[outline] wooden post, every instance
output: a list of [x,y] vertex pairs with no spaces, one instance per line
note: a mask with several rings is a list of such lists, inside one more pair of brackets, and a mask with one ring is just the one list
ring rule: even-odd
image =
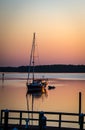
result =
[[61,112],[59,115],[59,128],[61,128]]
[[84,130],[83,129],[84,117],[83,113],[82,113],[79,115],[80,119],[80,123],[79,121],[80,125],[80,130]]
[[26,121],[25,129],[28,130],[29,128],[29,119],[24,120]]
[[5,112],[4,125],[4,130],[8,130],[8,118],[9,110],[6,109]]
[[22,124],[22,111],[20,111],[20,122],[19,123],[21,127]]
[[41,119],[42,126],[42,130],[46,130],[46,123],[47,119],[44,115]]
[[79,94],[79,114],[81,114],[81,96],[82,96],[80,91]]
[[79,123],[80,125],[80,120],[81,108],[81,92],[79,92]]
[[2,123],[3,111],[1,109],[1,121],[0,119],[1,123],[2,125]]
[[39,114],[39,130],[42,130],[42,117],[44,116],[44,112],[42,110]]
[[79,120],[80,130],[83,130],[83,127],[84,117],[82,113],[81,114],[82,110],[81,112],[82,108],[82,95],[80,91],[79,94]]

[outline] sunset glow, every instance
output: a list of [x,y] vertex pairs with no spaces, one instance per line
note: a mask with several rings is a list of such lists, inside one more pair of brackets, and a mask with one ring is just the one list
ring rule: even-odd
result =
[[40,61],[40,64],[44,65],[45,64],[84,64],[85,66],[85,0],[13,0],[15,1],[9,0],[1,0],[0,3],[0,18],[1,16],[0,25],[0,37],[1,35],[0,42],[0,66],[17,66],[28,65],[29,63],[29,57],[32,43],[33,33],[34,32],[36,32],[36,41],[38,45]]

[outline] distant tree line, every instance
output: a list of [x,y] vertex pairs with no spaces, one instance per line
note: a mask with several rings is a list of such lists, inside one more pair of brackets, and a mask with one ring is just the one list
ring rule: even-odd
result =
[[[35,72],[42,72],[53,73],[57,72],[58,73],[74,73],[72,72],[79,73],[85,73],[85,65],[63,65],[59,64],[61,65],[43,65],[35,66],[35,70],[34,68]],[[28,72],[29,70],[29,66],[21,66],[17,67],[0,67],[0,72]],[[32,73],[33,68],[31,65],[30,70]]]

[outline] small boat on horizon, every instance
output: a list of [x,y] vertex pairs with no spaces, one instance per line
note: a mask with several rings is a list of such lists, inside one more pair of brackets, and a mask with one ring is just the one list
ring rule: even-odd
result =
[[[35,79],[35,69],[34,71],[35,65],[35,32],[33,35],[33,40],[31,52],[30,59],[29,68],[27,81],[26,85],[28,89],[29,92],[35,92],[39,91],[44,92],[46,88],[47,84],[47,81],[46,80],[42,78],[43,79]],[[29,79],[30,75],[30,72],[31,74],[30,69],[32,65],[32,71],[33,69],[32,74],[32,79],[30,83],[30,77]]]

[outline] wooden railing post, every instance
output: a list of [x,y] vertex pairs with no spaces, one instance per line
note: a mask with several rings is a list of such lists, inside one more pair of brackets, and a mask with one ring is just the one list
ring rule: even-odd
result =
[[29,119],[24,120],[26,121],[25,129],[28,130],[29,128]]
[[2,125],[2,122],[3,110],[1,110],[1,119],[0,120]]
[[8,120],[9,110],[7,109],[3,111],[5,112],[4,122],[4,130],[8,130]]
[[42,125],[41,120],[44,115],[44,112],[42,110],[39,114],[39,130],[43,129],[42,128]]
[[44,112],[42,110],[39,114],[39,130],[45,130],[46,128],[46,123],[47,119],[44,115]]
[[79,116],[79,118],[80,130],[84,130],[83,129],[84,117],[83,113],[82,112]]
[[47,119],[44,115],[41,120],[42,124],[42,130],[46,130],[46,123]]
[[59,128],[61,128],[61,113],[59,113]]
[[81,110],[82,98],[82,94],[83,93],[79,92],[79,114],[81,114]]
[[20,111],[20,122],[19,123],[21,127],[22,124],[22,111]]

